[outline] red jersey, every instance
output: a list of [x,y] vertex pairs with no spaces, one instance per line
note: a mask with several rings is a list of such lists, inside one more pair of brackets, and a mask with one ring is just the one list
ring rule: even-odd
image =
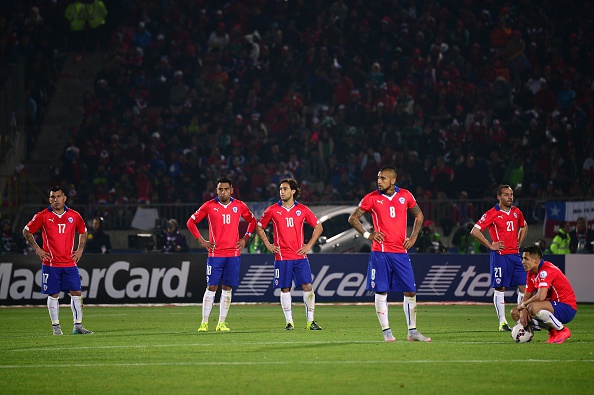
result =
[[43,248],[50,256],[41,262],[45,265],[59,267],[66,267],[77,266],[72,257],[76,232],[83,234],[87,232],[86,224],[79,213],[77,211],[70,209],[66,206],[63,213],[59,215],[50,207],[37,213],[27,224],[25,227],[32,235],[41,229],[42,233]]
[[474,226],[483,231],[488,228],[490,236],[493,242],[502,241],[504,248],[497,252],[502,255],[519,253],[518,244],[518,237],[519,229],[526,226],[526,222],[522,213],[517,207],[512,206],[508,212],[503,211],[497,203],[495,206],[487,211]]
[[526,288],[526,292],[534,294],[541,288],[548,288],[546,300],[564,303],[577,310],[576,298],[572,287],[567,278],[559,268],[550,262],[542,260],[539,265],[537,274],[530,271],[527,273]]
[[280,247],[280,252],[275,255],[275,260],[294,260],[303,259],[307,257],[306,255],[298,255],[297,250],[304,246],[304,223],[307,222],[310,226],[314,227],[319,223],[318,219],[309,208],[295,201],[293,206],[289,208],[284,207],[280,201],[268,207],[264,212],[258,223],[262,228],[266,228],[269,222],[272,221],[274,238],[274,244]]
[[407,252],[403,245],[407,235],[407,211],[417,204],[413,195],[406,189],[395,187],[395,193],[390,197],[382,193],[378,190],[365,195],[358,206],[363,210],[371,213],[375,231],[385,233],[385,240],[381,243],[373,241],[372,246],[373,251],[396,253],[405,253]]
[[200,222],[205,218],[208,218],[209,228],[209,241],[215,243],[215,248],[207,252],[210,257],[230,257],[239,256],[241,251],[236,248],[236,244],[239,239],[239,224],[241,217],[249,224],[245,234],[251,235],[255,229],[256,223],[256,218],[244,202],[233,198],[224,206],[217,197],[204,203],[191,217],[187,222],[188,229],[196,239],[200,239],[200,234],[197,228],[196,224]]

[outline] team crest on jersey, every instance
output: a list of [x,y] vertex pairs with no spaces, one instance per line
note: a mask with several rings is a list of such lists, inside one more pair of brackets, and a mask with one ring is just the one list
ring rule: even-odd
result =
[[501,283],[501,279],[500,278],[496,278],[496,283],[499,284]]
[[232,211],[235,213],[239,212],[238,211],[238,208],[237,207],[233,207]]
[[543,280],[547,277],[548,273],[544,270],[542,271],[540,271],[539,274],[540,279]]
[[405,199],[402,197],[401,196],[398,200],[400,204],[405,204]]
[[68,220],[69,223],[73,223],[73,221],[74,221],[72,217],[69,217]]
[[302,214],[301,210],[297,210],[296,213],[297,216],[301,216]]
[[514,214],[514,218],[516,218],[517,220],[518,216],[517,213],[514,212],[513,216]]

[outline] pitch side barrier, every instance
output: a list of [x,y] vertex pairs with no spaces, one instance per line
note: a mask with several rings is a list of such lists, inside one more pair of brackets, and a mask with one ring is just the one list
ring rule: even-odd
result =
[[[205,263],[207,254],[117,254],[103,255],[85,254],[79,266],[85,304],[170,303],[201,303],[206,283]],[[492,302],[492,291],[490,287],[488,255],[411,254],[417,285],[418,300],[434,302]],[[313,286],[319,302],[346,302],[350,303],[373,302],[373,295],[365,290],[368,254],[313,254],[309,256],[314,277]],[[3,255],[0,259],[0,305],[45,305],[47,297],[41,293],[41,269],[37,256]],[[242,259],[240,283],[233,293],[233,302],[278,302],[280,291],[273,289],[274,266],[272,254],[243,254]],[[582,263],[579,270],[568,270],[579,278],[569,280],[580,284],[580,277],[593,278],[590,267],[594,266]],[[565,271],[565,256],[553,255],[545,257]],[[594,296],[587,294],[591,288],[588,281],[586,293],[576,291],[579,301],[594,302]],[[293,289],[293,295],[299,297],[303,292],[299,289]],[[394,294],[390,301],[400,301],[401,295]],[[516,288],[506,291],[510,297],[516,292]]]

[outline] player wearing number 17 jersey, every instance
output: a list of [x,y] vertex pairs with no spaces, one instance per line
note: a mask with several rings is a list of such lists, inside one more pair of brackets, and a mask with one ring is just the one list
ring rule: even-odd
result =
[[[59,319],[59,295],[61,291],[69,292],[74,323],[73,334],[90,334],[94,333],[82,327],[82,291],[80,275],[77,265],[81,258],[87,239],[87,229],[84,221],[78,212],[69,208],[65,205],[67,198],[62,187],[57,186],[51,188],[49,192],[49,207],[39,212],[27,223],[22,232],[24,236],[42,262],[42,281],[41,290],[43,294],[48,294],[47,305],[52,323],[53,335],[63,335]],[[32,235],[41,230],[43,246],[39,246]],[[74,241],[78,232],[78,247],[74,251]]]
[[[281,288],[280,302],[284,312],[286,323],[285,330],[293,330],[294,326],[292,314],[292,298],[290,293],[293,281],[297,286],[302,286],[307,321],[306,330],[322,330],[314,320],[315,302],[315,296],[312,286],[312,273],[306,254],[312,247],[323,231],[322,225],[310,209],[297,201],[300,195],[297,181],[291,178],[282,179],[279,186],[280,201],[266,208],[257,225],[257,232],[267,249],[275,254],[274,269],[275,269],[274,288]],[[303,227],[306,221],[313,229],[313,233],[308,243],[304,243]],[[270,243],[264,231],[265,227],[271,222],[273,226],[274,245]]]
[[[204,203],[187,221],[187,228],[199,242],[208,252],[206,267],[207,287],[203,298],[202,313],[202,323],[198,330],[202,332],[208,331],[208,322],[219,282],[222,282],[222,290],[220,300],[219,320],[215,331],[230,331],[225,320],[231,303],[232,287],[239,285],[240,255],[256,226],[256,218],[244,202],[231,197],[233,192],[232,181],[226,177],[222,177],[217,180],[217,197]],[[197,224],[207,217],[209,228],[209,240],[204,239],[197,228]],[[239,224],[242,217],[248,224],[245,235],[239,236]]]
[[[375,293],[375,305],[376,311],[385,341],[394,342],[395,340],[389,325],[387,293],[393,291],[404,292],[404,310],[408,328],[408,341],[428,342],[432,340],[422,335],[416,328],[416,285],[410,259],[407,250],[413,246],[422,227],[424,216],[413,195],[408,190],[396,187],[397,172],[393,166],[384,166],[379,171],[377,177],[378,190],[370,193],[363,197],[358,207],[349,217],[349,223],[367,239],[373,240],[372,249],[369,257],[367,277],[367,289]],[[359,219],[366,212],[370,213],[372,217],[374,226],[373,232],[364,229]],[[411,235],[407,238],[407,214],[409,210],[415,218]]]
[[[490,262],[491,286],[494,290],[493,300],[499,320],[499,331],[511,331],[505,316],[505,306],[504,293],[507,286],[518,286],[518,295],[517,300],[519,305],[524,296],[526,277],[519,252],[519,248],[527,234],[528,226],[522,213],[518,208],[512,205],[514,196],[512,188],[508,185],[502,185],[498,187],[497,194],[498,203],[492,208],[485,212],[479,221],[475,224],[470,233],[481,244],[490,250]],[[487,240],[483,232],[488,229],[491,241]]]

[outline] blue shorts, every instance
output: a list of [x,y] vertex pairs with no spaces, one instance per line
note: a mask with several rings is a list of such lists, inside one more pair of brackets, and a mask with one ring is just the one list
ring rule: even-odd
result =
[[65,267],[59,267],[42,265],[42,279],[41,290],[43,294],[53,295],[58,294],[62,291],[66,292],[71,291],[81,291],[82,289],[79,271],[77,266]]
[[206,264],[206,278],[208,286],[217,286],[221,283],[227,286],[235,287],[239,285],[240,265],[240,256],[235,257],[208,257]]
[[526,286],[526,272],[522,264],[522,260],[519,254],[512,254],[502,255],[497,253],[498,252],[491,251],[490,258],[491,287],[495,288],[515,286]]
[[565,324],[570,322],[575,316],[577,311],[567,304],[561,302],[551,301],[550,302],[554,310],[554,315],[561,323]]
[[414,274],[408,253],[389,253],[373,251],[369,255],[367,278],[367,290],[377,293],[382,293],[391,291],[408,292],[416,292],[416,286]]
[[275,274],[274,279],[274,288],[292,288],[293,281],[296,286],[300,286],[304,284],[308,284],[312,282],[312,277],[311,268],[308,259],[293,260],[275,260],[274,265]]

